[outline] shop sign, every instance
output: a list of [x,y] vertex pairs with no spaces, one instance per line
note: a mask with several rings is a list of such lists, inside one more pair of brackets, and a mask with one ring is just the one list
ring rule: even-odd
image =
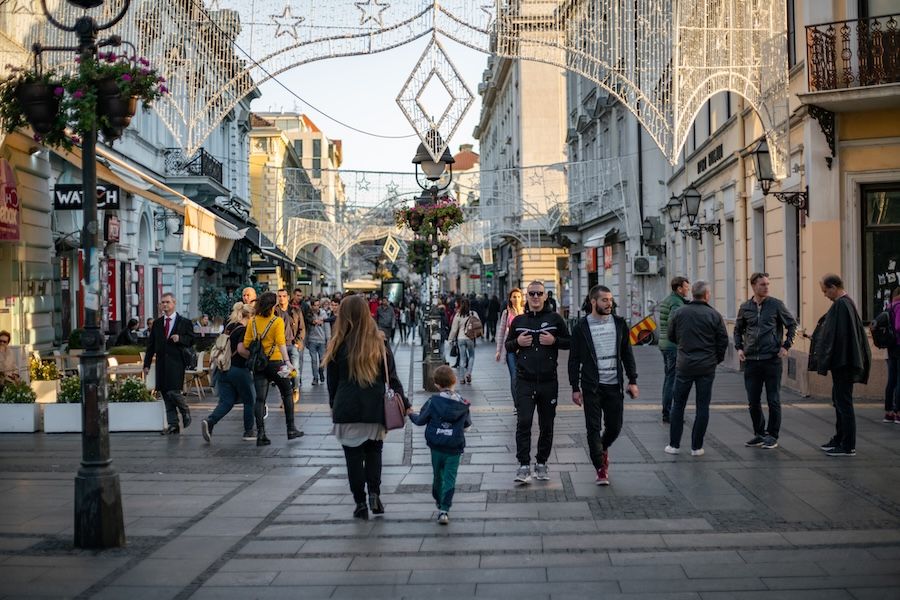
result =
[[142,265],[136,265],[137,273],[138,308],[138,314],[141,327],[145,326],[145,267]]
[[0,241],[20,241],[20,211],[15,176],[12,167],[6,159],[1,159],[0,164],[0,178],[0,225]]
[[106,260],[107,270],[108,298],[107,307],[108,305],[108,319],[110,323],[118,321],[117,300],[116,260],[111,258]]
[[[58,184],[54,187],[53,202],[53,208],[56,210],[81,210],[83,207],[83,184]],[[119,187],[111,184],[97,184],[97,209],[118,209],[120,206],[119,201],[120,191]]]
[[108,214],[105,217],[105,241],[112,243],[116,243],[120,241],[120,221],[118,217],[114,215]]
[[592,247],[586,249],[586,272],[591,273],[597,273],[597,248]]
[[608,270],[612,269],[613,263],[613,246],[604,246],[603,251],[604,266],[604,270]]

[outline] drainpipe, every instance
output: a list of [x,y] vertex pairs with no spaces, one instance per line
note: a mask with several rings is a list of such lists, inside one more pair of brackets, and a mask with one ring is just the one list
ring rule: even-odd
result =
[[[747,268],[749,257],[748,233],[750,213],[749,193],[747,187],[745,160],[744,152],[740,152],[739,157],[739,172],[738,185],[740,205],[735,209],[736,216],[741,214],[741,230],[743,249],[743,261],[740,268],[736,270],[736,276],[740,276],[740,286],[736,286],[736,294],[740,294],[735,300],[742,299],[748,297],[748,277]],[[748,143],[746,136],[746,126],[744,116],[744,98],[738,95],[739,101],[740,145],[745,148]]]

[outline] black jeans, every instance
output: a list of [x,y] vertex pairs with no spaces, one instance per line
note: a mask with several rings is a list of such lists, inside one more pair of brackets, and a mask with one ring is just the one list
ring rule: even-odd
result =
[[679,448],[683,430],[684,413],[691,387],[696,383],[696,413],[692,430],[691,450],[697,450],[703,448],[705,433],[708,426],[712,387],[715,377],[715,373],[700,375],[687,375],[677,372],[676,376],[674,397],[670,417],[670,447]]
[[179,425],[178,414],[180,412],[183,420],[185,415],[190,415],[190,410],[180,390],[168,390],[161,393],[165,406],[168,425],[177,427]]
[[885,412],[900,412],[900,348],[893,348],[889,350],[887,362],[888,374],[885,392]]
[[856,441],[856,434],[855,415],[852,396],[853,386],[852,372],[847,369],[832,370],[832,400],[836,415],[835,435],[834,439],[843,450],[847,451],[855,449]]
[[254,373],[254,383],[256,394],[256,403],[254,409],[254,413],[258,432],[264,432],[264,422],[265,406],[268,393],[268,382],[274,382],[280,393],[286,421],[287,430],[294,430],[294,407],[292,399],[292,388],[291,379],[278,376],[278,370],[281,366],[282,361],[269,361],[265,371]]
[[[782,359],[776,355],[772,358],[763,360],[744,360],[744,382],[747,393],[749,408],[754,434],[758,436],[770,435],[777,439],[779,435],[781,421],[780,384],[782,372]],[[765,387],[769,416],[768,429],[761,405],[761,396],[763,387]]]
[[362,445],[354,447],[342,446],[345,455],[349,484],[355,503],[362,503],[366,501],[366,489],[371,494],[380,494],[383,441],[366,440]]
[[545,464],[552,450],[554,420],[556,411],[558,394],[558,381],[554,379],[549,381],[535,382],[516,379],[516,400],[517,414],[516,443],[517,449],[516,456],[520,465],[530,465],[531,447],[531,432],[535,408],[537,409],[540,434],[539,433],[536,463]]
[[[610,447],[620,434],[623,423],[624,396],[622,390],[616,383],[612,385],[599,385],[597,395],[583,391],[583,403],[587,434],[587,439],[591,461],[595,469],[599,469],[602,464],[602,453]],[[604,426],[601,436],[601,418]]]

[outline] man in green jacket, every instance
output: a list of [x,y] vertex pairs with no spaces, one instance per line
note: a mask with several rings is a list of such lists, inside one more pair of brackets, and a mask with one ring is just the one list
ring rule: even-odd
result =
[[671,280],[670,285],[672,292],[659,305],[659,327],[658,332],[659,346],[664,362],[664,380],[662,392],[662,423],[670,423],[670,411],[672,404],[674,392],[675,369],[677,354],[677,346],[668,339],[668,323],[675,311],[684,305],[690,292],[691,286],[687,278],[680,276],[676,276]]

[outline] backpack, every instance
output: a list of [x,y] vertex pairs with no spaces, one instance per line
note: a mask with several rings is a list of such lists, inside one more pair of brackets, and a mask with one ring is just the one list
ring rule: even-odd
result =
[[268,365],[269,359],[274,352],[275,344],[273,343],[268,353],[264,352],[263,347],[262,340],[267,334],[272,325],[276,321],[274,315],[267,325],[261,337],[257,332],[255,316],[252,323],[254,337],[248,348],[249,354],[247,361],[247,365],[251,372],[256,373],[260,373],[265,370]]
[[477,314],[473,312],[471,312],[466,322],[464,333],[467,338],[474,340],[480,337],[483,337],[483,326],[481,321]]
[[230,329],[226,328],[224,332],[218,335],[210,351],[210,370],[222,373],[227,372],[230,368],[232,359],[238,350],[231,350],[230,336],[238,328],[236,327]]
[[892,348],[897,344],[896,333],[893,326],[892,311],[888,310],[879,314],[872,323],[870,328],[874,345],[878,348],[883,349],[888,349]]

